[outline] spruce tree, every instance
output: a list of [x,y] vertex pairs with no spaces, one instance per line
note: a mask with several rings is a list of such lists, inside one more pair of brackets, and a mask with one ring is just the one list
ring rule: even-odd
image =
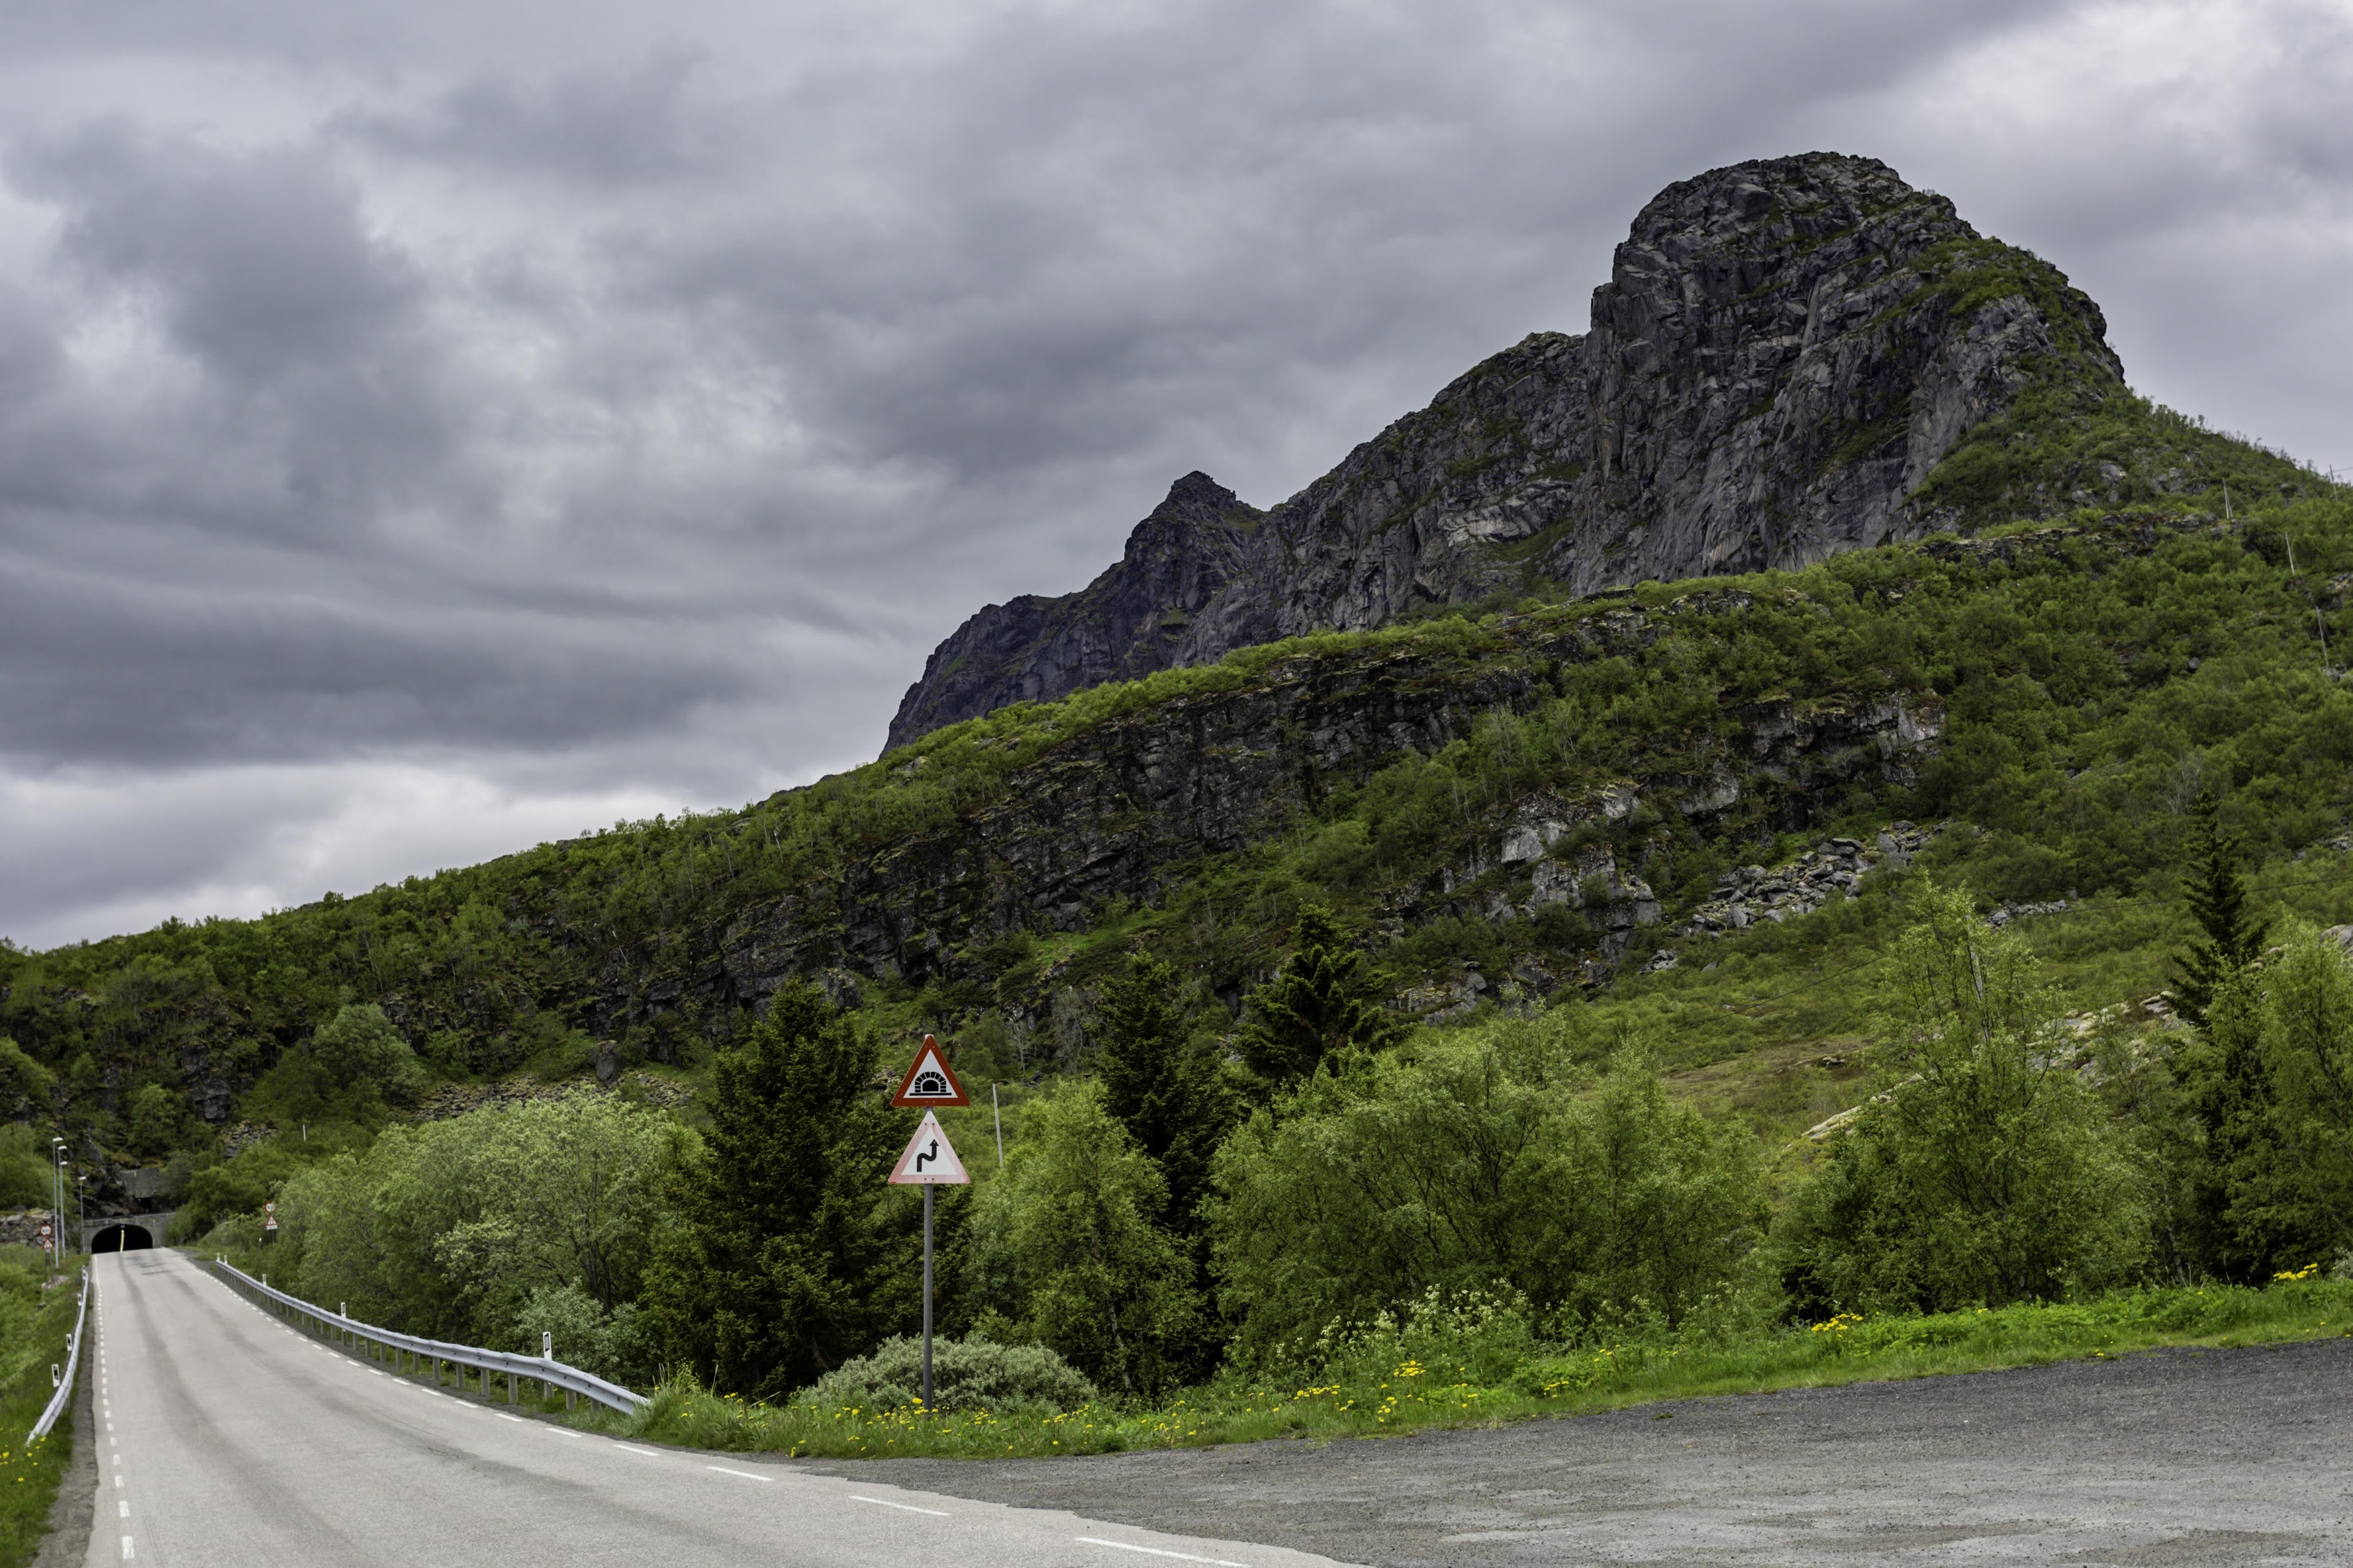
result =
[[868,1351],[911,1317],[921,1279],[911,1227],[892,1222],[883,1200],[885,1178],[908,1130],[906,1114],[892,1111],[873,1091],[877,1055],[818,990],[804,984],[781,989],[744,1042],[718,1055],[703,1155],[679,1180],[677,1194],[682,1226],[669,1241],[649,1281],[649,1302],[671,1349],[719,1390],[763,1398],[781,1394]]
[[2198,867],[2187,895],[2187,909],[2200,933],[2175,960],[2179,979],[2168,996],[2179,1015],[2202,1028],[2219,989],[2260,955],[2265,926],[2248,912],[2245,880],[2240,868],[2238,844],[2220,826],[2220,802],[2211,788],[2201,792],[2192,808]]
[[1364,954],[1353,947],[1330,910],[1310,904],[1300,910],[1293,931],[1293,952],[1275,977],[1247,998],[1248,1016],[1238,1045],[1246,1067],[1268,1086],[1281,1087],[1312,1077],[1320,1064],[1345,1048],[1375,1049],[1392,1042],[1403,1030],[1367,994],[1372,986]]
[[1103,986],[1097,1028],[1103,1046],[1100,1066],[1106,1111],[1128,1129],[1145,1152],[1157,1163],[1168,1185],[1168,1228],[1188,1237],[1201,1229],[1197,1208],[1207,1189],[1209,1161],[1233,1118],[1219,1060],[1213,1050],[1195,1043],[1177,1001],[1177,980],[1167,963],[1138,955],[1125,973]]

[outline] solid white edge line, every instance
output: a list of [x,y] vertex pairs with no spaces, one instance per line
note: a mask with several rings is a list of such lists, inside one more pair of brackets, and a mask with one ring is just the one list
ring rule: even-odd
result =
[[713,1465],[706,1465],[705,1468],[720,1473],[765,1483],[772,1482],[774,1478]]
[[1082,1542],[1202,1563],[1214,1564],[1218,1568],[1246,1568],[1243,1564],[1182,1552],[1098,1538],[1080,1537],[1075,1539]]
[[928,1509],[885,1500],[851,1494],[851,1500],[855,1500],[940,1517],[951,1517],[946,1511]]

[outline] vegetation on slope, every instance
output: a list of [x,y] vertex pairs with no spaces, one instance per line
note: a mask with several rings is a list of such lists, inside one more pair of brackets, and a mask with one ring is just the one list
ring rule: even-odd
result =
[[73,1449],[75,1420],[71,1403],[47,1436],[27,1443],[26,1436],[54,1394],[51,1368],[64,1363],[67,1340],[74,1326],[79,1295],[78,1273],[70,1271],[52,1281],[47,1254],[34,1247],[0,1247],[0,1568],[14,1568],[32,1561],[48,1528],[50,1509]]
[[[638,825],[254,921],[208,921],[38,953],[0,950],[0,1092],[90,1152],[159,1163],[212,1246],[257,1250],[259,1205],[276,1195],[287,1226],[267,1254],[279,1282],[410,1330],[502,1345],[554,1333],[569,1356],[639,1384],[681,1376],[776,1405],[911,1326],[915,1205],[878,1179],[908,1120],[879,1106],[875,1077],[920,1026],[941,1033],[969,1083],[1011,1091],[1002,1175],[985,1109],[949,1119],[980,1184],[941,1204],[942,1322],[957,1338],[1050,1349],[1136,1422],[1224,1399],[1257,1421],[1278,1387],[1375,1389],[1334,1358],[1419,1311],[1518,1322],[1527,1354],[1459,1388],[1520,1388],[1518,1367],[1712,1344],[1740,1365],[1814,1366],[1810,1321],[1896,1321],[2066,1300],[2163,1321],[2178,1298],[2102,1294],[2327,1269],[2348,1243],[2353,970],[2317,930],[2353,919],[2346,841],[2353,702],[2322,649],[2343,646],[2353,502],[2338,497],[2234,505],[2228,521],[2176,504],[1844,556],[1799,574],[1649,587],[1597,604],[1525,600],[1475,615],[1280,645],[944,730],[872,765],[733,813]],[[907,975],[782,992],[763,1010],[680,983],[652,1009],[605,1008],[614,977],[699,973],[746,913],[978,817],[1097,734],[1316,669],[1382,664],[1440,685],[1509,668],[1525,680],[1445,745],[1312,778],[1296,814],[1250,847],[1161,868],[1150,900],[1119,897],[1055,927],[976,927]],[[1759,724],[1883,703],[1942,712],[1943,735],[1917,763],[1765,782],[1704,811],[1679,808],[1675,784],[1734,763]],[[1905,819],[1935,826],[1932,847],[1812,913],[1713,934],[1684,923],[1726,871]],[[1630,780],[1631,809],[1588,816],[1545,849],[1554,866],[1598,853],[1655,892],[1662,919],[1610,927],[1601,896],[1540,903],[1493,847],[1525,802],[1589,797]],[[2282,945],[2257,954],[2209,921],[2197,1027],[2141,1009],[2225,883]],[[568,1097],[430,1120],[435,1094],[522,1068]],[[1414,994],[1464,998],[1445,1026],[1409,1026]],[[1989,904],[2062,903],[1989,931]],[[608,1093],[588,1076],[598,1058],[639,1070]],[[1433,1404],[1393,1364],[1382,1399]],[[1842,1134],[1792,1136],[1848,1110]],[[1589,656],[1549,652],[1598,627]]]

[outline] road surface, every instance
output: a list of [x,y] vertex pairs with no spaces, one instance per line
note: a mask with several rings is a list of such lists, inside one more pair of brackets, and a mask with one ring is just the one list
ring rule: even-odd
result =
[[1017,1505],[1071,1509],[1177,1533],[1202,1529],[1390,1568],[1532,1568],[1582,1564],[1676,1568],[2128,1565],[2132,1568],[2345,1568],[2353,1563],[2353,1339],[2267,1347],[2169,1352],[1983,1373],[1670,1403],[1590,1416],[1321,1446],[1297,1442],[966,1466],[915,1459],[865,1462],[859,1476]]
[[517,1416],[389,1374],[281,1324],[176,1252],[153,1249],[94,1258],[99,1484],[87,1563],[94,1568],[128,1562],[174,1568],[370,1568],[374,1565],[730,1568],[754,1563],[826,1568],[1170,1568],[1187,1561],[1263,1568],[1309,1568],[1328,1559],[1204,1536],[1164,1534],[1052,1510],[1015,1509],[833,1476],[757,1458],[649,1448]]

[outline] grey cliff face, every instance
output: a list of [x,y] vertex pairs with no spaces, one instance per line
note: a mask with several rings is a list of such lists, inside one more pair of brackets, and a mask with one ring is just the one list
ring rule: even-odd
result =
[[1468,602],[1548,580],[1579,595],[1634,582],[1791,567],[1925,532],[1938,521],[1914,500],[1923,482],[1967,433],[2002,413],[2068,350],[2076,375],[2122,386],[2097,307],[2040,261],[1978,236],[1942,196],[1915,190],[1876,160],[1820,153],[1735,165],[1668,187],[1641,210],[1593,300],[1588,334],[1537,333],[1479,365],[1271,512],[1256,512],[1201,474],[1187,475],[1130,539],[1124,559],[1081,594],[986,608],[942,645],[899,709],[889,746],[1018,700],[1052,700],[1097,682],[1215,660],[1234,648],[1320,630],[1369,629],[1419,608]]
[[980,610],[937,647],[893,720],[887,750],[940,727],[1023,700],[1050,700],[1104,681],[1132,679],[1186,661],[1179,652],[1188,621],[1232,583],[1249,540],[1264,518],[1205,474],[1195,472],[1176,481],[1166,500],[1131,532],[1122,559],[1080,593],[1050,599],[1029,595]]
[[[1085,931],[1113,896],[1155,903],[1209,856],[1238,852],[1282,827],[1335,782],[1360,782],[1403,752],[1436,752],[1494,710],[1524,711],[1550,699],[1564,667],[1641,654],[1659,638],[1705,618],[1742,616],[1754,602],[1745,592],[1687,595],[1663,610],[1603,609],[1568,625],[1501,626],[1480,658],[1373,646],[1314,650],[1287,658],[1237,690],[1177,696],[1099,724],[1018,771],[953,825],[914,832],[886,846],[843,875],[794,888],[697,938],[691,973],[638,959],[614,966],[615,984],[592,1008],[595,1028],[608,1034],[680,1008],[753,1006],[791,980],[817,975],[958,979],[976,973],[973,947],[1018,931]],[[1945,709],[1934,691],[1903,689],[1861,699],[1838,691],[1810,692],[1740,709],[1722,742],[1666,748],[1621,777],[1573,800],[1540,795],[1499,811],[1454,864],[1390,902],[1382,923],[1397,931],[1441,917],[1498,921],[1562,903],[1582,910],[1599,935],[1582,978],[1606,978],[1635,930],[1662,918],[1654,892],[1609,857],[1561,837],[1580,822],[1623,822],[1644,805],[1659,816],[1710,834],[1737,821],[1803,826],[1856,781],[1909,783],[1940,743]]]

